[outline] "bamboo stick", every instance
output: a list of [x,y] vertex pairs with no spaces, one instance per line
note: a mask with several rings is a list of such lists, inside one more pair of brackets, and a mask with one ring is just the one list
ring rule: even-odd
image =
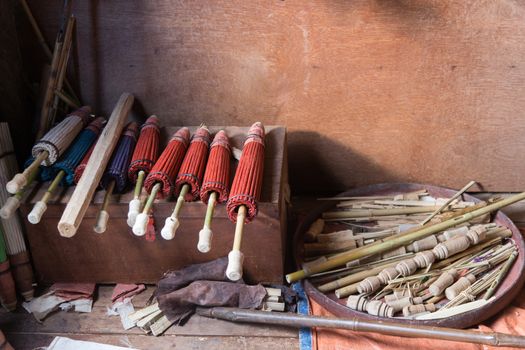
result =
[[233,245],[232,249],[228,255],[228,263],[226,272],[226,276],[233,281],[237,281],[241,279],[243,274],[243,262],[244,256],[240,249],[241,249],[242,238],[245,220],[247,214],[247,210],[246,206],[242,205],[238,208],[237,218],[234,237]]
[[91,156],[84,171],[84,174],[77,185],[68,203],[58,224],[58,229],[61,235],[65,237],[71,237],[75,235],[96,189],[99,183],[105,168],[118,141],[120,135],[125,125],[126,120],[133,104],[134,99],[133,95],[124,92],[120,97],[112,113],[104,130],[98,140]]
[[116,182],[115,180],[111,180],[107,187],[102,205],[97,215],[96,222],[93,229],[96,233],[103,233],[106,231],[107,225],[109,218],[109,214],[107,210],[109,203],[115,187]]
[[197,312],[200,316],[223,319],[228,321],[270,324],[297,328],[304,327],[318,327],[347,329],[353,331],[358,331],[373,332],[390,335],[406,337],[417,337],[482,344],[497,346],[511,346],[525,348],[525,337],[500,333],[486,333],[475,331],[469,331],[440,327],[417,326],[383,321],[378,322],[328,317],[323,317],[285,313],[276,314],[262,311],[248,310],[230,308],[216,307],[214,308],[198,308]]
[[136,183],[134,189],[134,197],[129,203],[129,208],[127,218],[127,222],[128,226],[133,227],[136,221],[137,216],[140,214],[142,204],[140,200],[140,196],[141,194],[144,181],[146,174],[144,170],[140,170],[137,175]]
[[499,285],[501,282],[505,277],[512,266],[517,257],[518,253],[517,251],[514,251],[510,256],[498,275],[497,275],[496,279],[487,290],[483,297],[483,299],[487,300],[491,298]]
[[460,196],[477,182],[471,180],[468,184],[461,189],[455,194],[447,201],[424,220],[421,224],[423,225],[430,221],[434,216],[438,214],[457,198]]
[[428,207],[412,207],[402,208],[380,209],[365,209],[337,211],[330,212],[326,212],[322,214],[322,218],[326,220],[329,219],[336,219],[341,220],[359,218],[367,217],[370,218],[384,216],[401,215],[423,213],[431,212],[439,208],[438,206],[430,206]]
[[217,199],[217,192],[213,191],[210,195],[208,201],[204,223],[203,227],[199,233],[199,240],[197,246],[198,250],[203,253],[209,252],[211,248],[211,243],[213,235],[211,228],[211,224]]
[[408,233],[398,234],[376,242],[350,251],[338,257],[312,267],[307,270],[300,270],[287,275],[286,278],[289,283],[302,279],[316,273],[325,271],[345,264],[350,261],[358,259],[365,256],[375,254],[404,245],[408,244],[415,240],[420,239],[471,220],[482,215],[492,212],[519,201],[525,199],[525,192],[523,192],[501,200],[497,202],[442,222],[422,227],[414,232]]

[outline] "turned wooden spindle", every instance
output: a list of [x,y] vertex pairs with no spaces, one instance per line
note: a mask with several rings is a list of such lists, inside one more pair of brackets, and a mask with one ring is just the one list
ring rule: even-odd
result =
[[408,276],[414,273],[417,269],[417,265],[414,259],[405,259],[407,260],[403,260],[397,264],[395,268],[396,268],[397,272],[403,276],[404,277]]
[[378,300],[372,300],[368,302],[366,311],[371,315],[382,317],[393,317],[394,313],[394,309],[386,304]]
[[433,252],[437,259],[442,260],[448,258],[448,257],[468,249],[471,243],[469,238],[465,236],[458,236],[451,239],[441,243],[434,247]]
[[366,278],[360,282],[357,288],[358,293],[362,294],[363,293],[367,293],[365,294],[371,293],[379,289],[381,285],[381,283],[380,279],[376,276],[372,276]]
[[423,298],[419,297],[403,297],[405,298],[388,301],[384,300],[388,305],[394,309],[394,313],[403,310],[404,307],[412,305],[421,304],[423,303]]
[[469,287],[476,281],[476,277],[472,274],[468,274],[468,275],[462,277],[458,279],[455,283],[448,287],[445,291],[445,295],[447,299],[451,300],[458,296],[458,295]]
[[432,312],[436,311],[436,309],[435,304],[428,303],[430,304],[421,304],[405,306],[402,311],[403,312],[403,316],[407,317],[425,312]]
[[413,259],[416,264],[418,268],[424,268],[428,266],[434,262],[436,258],[433,252],[429,250],[421,252],[420,252],[415,255]]
[[360,294],[361,295],[352,295],[348,297],[347,301],[346,306],[354,310],[362,312],[366,312],[369,301],[367,299],[364,295]]
[[394,267],[388,267],[384,269],[377,275],[382,285],[383,284],[388,284],[389,281],[396,278],[399,274],[396,268]]
[[453,284],[457,276],[457,272],[455,269],[451,269],[446,271],[442,273],[436,281],[429,286],[429,290],[430,292],[433,296],[437,296],[443,293],[444,290],[448,287]]

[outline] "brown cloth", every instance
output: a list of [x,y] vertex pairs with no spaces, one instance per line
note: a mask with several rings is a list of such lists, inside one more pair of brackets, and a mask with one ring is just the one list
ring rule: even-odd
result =
[[180,270],[166,273],[158,284],[155,296],[159,303],[159,307],[170,321],[180,324],[186,320],[188,316],[194,313],[196,306],[227,306],[245,308],[259,308],[267,292],[261,285],[251,286],[246,285],[242,282],[229,282],[225,274],[228,263],[227,256],[206,263],[191,265]]
[[131,298],[145,290],[146,288],[144,284],[117,284],[113,290],[111,300],[114,304],[116,302],[121,302],[127,298]]
[[251,309],[260,308],[266,295],[266,289],[261,285],[249,286],[244,284],[228,282],[212,281],[195,281],[188,286],[179,290],[159,296],[158,299],[159,307],[171,322],[180,322],[195,311],[196,306],[222,306],[237,307],[247,309]]
[[200,280],[217,281],[227,281],[225,274],[228,262],[227,256],[206,263],[190,265],[180,270],[167,272],[157,284],[157,289],[155,293],[156,297],[172,292],[186,286],[192,282]]
[[92,298],[95,290],[96,285],[93,283],[56,283],[51,286],[50,290],[54,292],[54,296],[55,295],[62,298],[66,301],[70,301],[82,298],[88,299]]

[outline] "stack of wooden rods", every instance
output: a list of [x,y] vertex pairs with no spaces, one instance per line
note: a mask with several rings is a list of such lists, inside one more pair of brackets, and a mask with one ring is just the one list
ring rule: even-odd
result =
[[128,226],[133,227],[137,216],[140,212],[141,206],[140,196],[145,178],[151,170],[157,160],[159,152],[160,129],[158,117],[152,114],[142,126],[138,141],[133,154],[128,173],[128,177],[131,183],[135,183],[134,197],[129,203],[129,209],[127,219]]
[[88,162],[95,146],[95,144],[94,143],[86,153],[80,162],[75,169],[74,174],[74,184],[78,184],[82,176]]
[[97,216],[96,223],[93,230],[98,233],[105,232],[109,218],[109,214],[108,207],[110,198],[113,193],[121,193],[125,190],[127,183],[127,175],[134,148],[137,140],[138,126],[136,122],[132,122],[127,125],[122,134],[108,166],[101,180],[101,185],[106,191],[103,203]]
[[149,212],[156,197],[163,198],[168,197],[173,194],[175,186],[175,179],[183,160],[189,143],[190,133],[188,128],[184,127],[174,133],[167,146],[162,153],[144,182],[144,187],[149,195],[142,211],[137,217],[132,230],[135,235],[142,236],[146,233],[146,228],[149,216]]
[[102,130],[105,120],[104,118],[100,117],[92,121],[80,134],[64,154],[60,161],[59,161],[52,166],[47,168],[50,174],[54,177],[52,182],[43,196],[40,200],[36,202],[32,210],[28,215],[28,221],[33,224],[39,223],[43,214],[47,209],[47,202],[51,199],[53,194],[59,185],[65,186],[69,186],[73,184],[75,168],[95,141]]
[[[7,219],[2,218],[1,222],[4,229],[4,236],[6,243],[6,249],[12,268],[12,273],[18,290],[26,300],[31,300],[33,296],[33,272],[29,261],[29,257],[24,239],[22,225],[18,215],[13,215]],[[5,203],[9,197],[9,195],[6,190],[5,185],[10,177],[18,171],[17,163],[14,154],[14,150],[7,123],[0,123],[0,203]]]
[[232,281],[236,281],[242,278],[243,270],[242,266],[244,257],[241,251],[241,246],[244,224],[253,220],[258,212],[257,202],[260,198],[263,178],[264,160],[264,147],[265,130],[262,123],[256,122],[250,128],[246,139],[235,175],[227,204],[227,210],[230,220],[236,223],[235,233],[232,251],[228,255],[228,266],[226,272],[227,277]]
[[7,256],[4,238],[3,230],[0,224],[0,301],[6,310],[12,311],[16,308],[17,300],[14,280],[10,270],[10,264]]
[[176,181],[176,191],[179,195],[174,209],[171,215],[165,220],[165,224],[161,231],[161,235],[164,239],[169,240],[173,239],[180,224],[178,218],[180,211],[182,208],[184,201],[193,201],[199,198],[200,188],[206,165],[210,141],[210,133],[206,126],[201,126],[196,131],[192,138],[190,145],[180,168]]
[[214,210],[216,203],[222,203],[228,200],[228,195],[230,176],[230,171],[231,149],[228,137],[224,130],[220,130],[215,136],[210,148],[210,152],[204,176],[200,194],[200,198],[207,205],[207,209],[203,227],[199,233],[199,239],[197,247],[200,252],[205,253],[210,251],[213,233],[211,227]]
[[68,116],[44,135],[32,148],[32,156],[35,158],[32,164],[21,173],[16,174],[11,181],[6,184],[7,191],[15,195],[21,189],[28,184],[28,180],[32,173],[37,170],[40,165],[50,166],[54,164],[84,127],[86,126],[89,120],[91,109],[89,106],[84,106],[68,115]]
[[290,283],[303,279],[317,273],[324,272],[338,267],[347,263],[367,256],[384,252],[411,243],[416,240],[424,238],[433,234],[472,220],[483,215],[485,215],[522,200],[525,199],[525,192],[523,192],[484,206],[480,208],[473,206],[466,209],[472,210],[458,216],[433,224],[427,224],[423,226],[414,228],[402,233],[397,234],[364,246],[339,254],[334,258],[308,267],[286,275],[286,279]]

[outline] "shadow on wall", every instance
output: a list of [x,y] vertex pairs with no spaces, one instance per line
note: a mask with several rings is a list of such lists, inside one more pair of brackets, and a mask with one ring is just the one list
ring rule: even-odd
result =
[[[371,160],[354,152],[344,145],[330,138],[316,132],[306,131],[290,131],[288,135],[288,159],[290,187],[293,195],[333,195],[350,189],[343,184],[348,183],[355,184],[356,182],[370,184],[387,181],[391,182],[402,181],[397,177]],[[350,173],[335,173],[333,167],[334,162],[351,162],[353,171]],[[371,173],[375,174],[373,178],[363,180],[363,175]],[[320,149],[330,149],[330,154],[323,153]],[[300,188],[300,193],[294,190]]]

